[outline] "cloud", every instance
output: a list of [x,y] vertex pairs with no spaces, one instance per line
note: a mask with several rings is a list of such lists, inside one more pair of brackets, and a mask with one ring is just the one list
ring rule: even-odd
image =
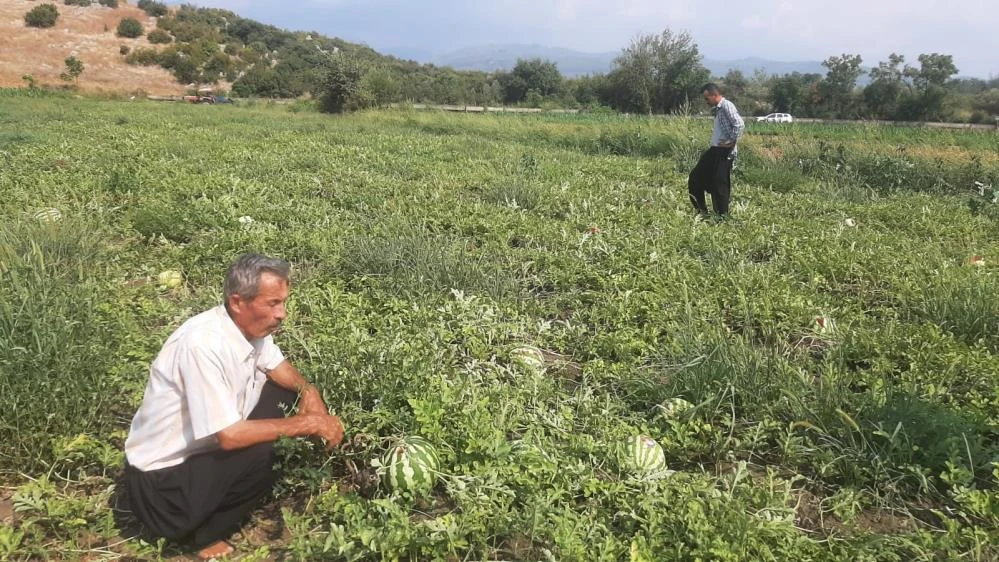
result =
[[760,15],[755,14],[746,17],[741,21],[739,26],[743,29],[750,30],[755,30],[764,28],[766,25],[763,19]]

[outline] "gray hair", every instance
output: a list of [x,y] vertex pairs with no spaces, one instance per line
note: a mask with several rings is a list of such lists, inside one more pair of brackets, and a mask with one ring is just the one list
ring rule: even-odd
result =
[[237,294],[246,299],[254,299],[259,292],[259,283],[263,273],[270,273],[288,282],[290,275],[290,264],[283,260],[253,253],[248,253],[241,256],[228,268],[223,285],[224,298],[227,307],[230,296]]

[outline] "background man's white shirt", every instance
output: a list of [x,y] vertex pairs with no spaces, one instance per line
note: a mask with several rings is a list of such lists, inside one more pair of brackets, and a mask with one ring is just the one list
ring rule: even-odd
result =
[[285,358],[270,336],[248,341],[229,316],[224,306],[220,305],[189,319],[170,336],[150,368],[150,375],[141,405],[133,419],[124,450],[129,464],[142,471],[156,470],[179,464],[193,454],[217,448],[215,433],[248,417],[258,401],[268,371],[277,367]]

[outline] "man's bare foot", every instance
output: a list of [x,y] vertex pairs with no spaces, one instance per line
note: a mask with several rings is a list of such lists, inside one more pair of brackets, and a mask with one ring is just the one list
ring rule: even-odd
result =
[[234,547],[225,541],[219,541],[206,547],[198,552],[198,557],[203,560],[208,560],[216,558],[223,558],[234,552]]

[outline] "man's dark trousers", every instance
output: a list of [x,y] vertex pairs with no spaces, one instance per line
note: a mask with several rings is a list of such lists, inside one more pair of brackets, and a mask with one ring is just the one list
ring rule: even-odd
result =
[[[126,464],[125,474],[131,510],[152,534],[174,541],[190,543],[198,549],[227,538],[234,533],[259,500],[271,490],[276,477],[273,470],[274,452],[273,443],[263,443],[250,447],[232,451],[217,450],[192,456],[179,465],[157,470],[143,472]],[[284,417],[283,404],[289,407],[295,403],[297,395],[268,381],[262,390],[260,400],[247,419],[271,419]]]
[[697,164],[691,172],[688,179],[688,189],[691,202],[700,213],[707,213],[705,197],[705,192],[710,193],[714,212],[720,215],[728,214],[731,186],[731,173],[733,162],[731,157],[732,147],[711,147],[702,154]]

